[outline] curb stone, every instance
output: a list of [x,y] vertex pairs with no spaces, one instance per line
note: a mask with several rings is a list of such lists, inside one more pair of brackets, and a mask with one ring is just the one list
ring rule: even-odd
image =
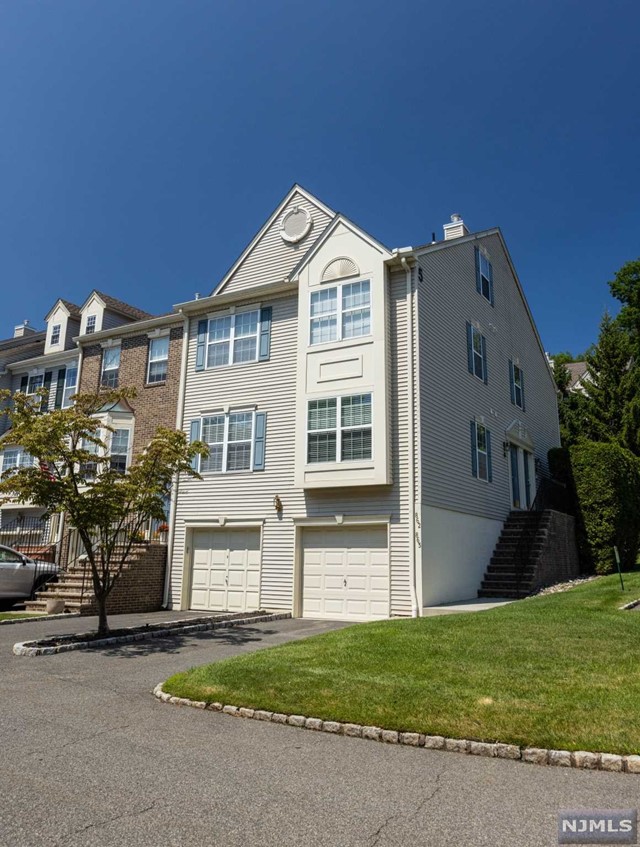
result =
[[626,604],[619,607],[619,610],[629,610],[634,608],[639,605],[640,605],[640,599],[636,599],[636,600],[630,602]]
[[192,701],[185,698],[174,697],[163,690],[163,682],[153,688],[153,695],[162,702],[222,712],[233,716],[244,717],[339,735],[354,737],[386,743],[467,754],[476,756],[517,760],[539,765],[547,765],[633,774],[640,774],[640,755],[622,755],[584,751],[573,752],[541,748],[524,748],[500,742],[490,743],[464,739],[455,739],[410,732],[404,732],[335,721],[327,721],[317,718],[273,712],[217,703],[204,704],[200,701]]
[[13,653],[18,656],[30,656],[51,655],[76,650],[97,648],[175,635],[204,631],[249,624],[282,620],[291,618],[291,613],[266,613],[264,614],[232,619],[228,618],[213,618],[205,622],[193,623],[193,619],[186,619],[182,621],[168,622],[166,627],[145,632],[139,632],[89,641],[72,642],[50,647],[37,647],[38,641],[19,642],[13,645]]

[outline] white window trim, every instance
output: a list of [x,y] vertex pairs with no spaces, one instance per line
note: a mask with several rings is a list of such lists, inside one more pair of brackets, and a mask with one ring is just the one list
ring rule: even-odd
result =
[[[343,464],[356,467],[358,463],[369,463],[373,461],[375,447],[374,440],[374,399],[372,391],[362,391],[362,392],[311,398],[307,400],[306,440],[305,447],[305,465],[310,468],[323,467],[338,464]],[[342,460],[342,432],[346,431],[364,429],[368,427],[371,431],[371,457],[364,459]],[[363,425],[342,426],[342,400],[368,394],[371,398],[371,423]],[[336,400],[336,428],[310,430],[308,426],[309,404],[317,400]],[[336,433],[336,458],[325,462],[308,462],[309,435],[323,433]]]
[[[57,346],[61,343],[62,335],[61,337],[62,323],[52,325],[50,342],[50,346]],[[58,337],[57,341],[54,341],[55,331],[58,330]]]
[[[473,362],[473,376],[483,382],[484,382],[484,378],[486,369],[486,365],[485,358],[482,354],[482,344],[483,334],[479,327],[478,327],[471,323],[471,342]],[[476,372],[475,364],[476,360],[476,356],[480,356],[482,374],[479,376]],[[474,343],[476,336],[480,339],[480,344],[481,350],[479,354],[476,350]]]
[[[345,341],[351,342],[372,336],[372,289],[370,276],[359,279],[348,279],[341,283],[328,285],[325,283],[318,287],[311,288],[308,297],[308,346],[316,348]],[[369,308],[369,315],[370,331],[361,335],[343,338],[343,319],[345,314],[363,310],[363,308]],[[361,307],[343,310],[343,290],[346,286],[369,281],[369,307]],[[313,317],[311,314],[312,296],[320,291],[333,289],[337,291],[336,302],[336,311]],[[336,338],[329,341],[312,342],[312,321],[322,318],[332,317],[335,313],[336,319]]]
[[[514,403],[516,407],[523,409],[523,397],[522,374],[522,367],[513,360],[513,373],[514,395]],[[516,378],[516,370],[518,373],[520,378],[519,382]],[[518,391],[520,395],[520,400],[518,403]]]
[[[211,442],[212,445],[218,446],[222,443],[222,455],[221,470],[207,469],[201,471],[202,455],[198,459],[198,471],[204,475],[234,474],[253,473],[255,442],[256,413],[254,409],[244,409],[236,408],[231,411],[220,410],[203,415],[200,419],[200,439],[204,441],[203,434],[204,432],[204,419],[212,417],[224,416],[224,423],[223,442]],[[250,459],[249,468],[228,470],[227,465],[229,438],[229,429],[230,417],[235,414],[251,414],[251,440]],[[232,444],[241,443],[245,443],[246,439],[232,442]],[[209,445],[211,443],[203,442]]]
[[[84,334],[94,334],[97,330],[97,314],[89,314],[86,318]],[[90,319],[93,319],[93,327],[90,329],[89,324]]]
[[[103,386],[103,380],[106,373],[110,373],[115,371],[118,375],[118,382],[119,380],[119,372],[121,364],[121,356],[122,352],[121,347],[121,343],[119,342],[103,345],[103,350],[101,366],[100,382]],[[113,350],[117,348],[119,350],[118,363],[116,367],[105,367],[106,358],[104,353],[108,350]]]
[[[231,308],[222,312],[207,315],[207,336],[205,350],[205,370],[215,370],[228,367],[235,367],[259,361],[261,324],[261,306],[253,304],[249,307],[237,308]],[[256,341],[255,358],[245,360],[241,362],[233,362],[236,316],[257,311],[257,329],[255,334],[239,336],[240,340],[255,337]],[[231,324],[229,338],[221,341],[209,341],[210,325],[212,321],[231,317]],[[220,345],[224,343],[229,343],[229,353],[227,362],[215,365],[209,365],[209,347]]]
[[22,447],[10,446],[6,446],[0,453],[0,476],[4,475],[5,471],[9,469],[9,468],[5,467],[5,453],[8,451],[15,451],[17,454],[17,459],[16,464],[12,464],[10,468],[32,467],[36,464],[34,457],[30,456],[31,462],[24,465],[21,460],[24,455],[29,455]]
[[[69,408],[73,405],[71,402],[67,402],[67,393],[70,389],[74,389],[73,394],[77,393],[79,373],[78,363],[72,365],[68,365],[65,374],[65,378],[62,401],[62,408]],[[75,369],[76,371],[76,376],[73,385],[68,383],[68,379],[69,371]]]
[[[168,375],[168,366],[170,347],[169,342],[167,345],[167,352],[166,357],[156,359],[152,359],[153,342],[165,338],[169,339],[169,332],[155,335],[149,335],[149,340],[147,360],[147,364],[146,385],[156,385],[166,382]],[[150,379],[151,364],[162,361],[166,363],[165,377],[161,380],[154,380],[153,383]]]
[[104,458],[109,462],[109,468],[111,464],[113,437],[118,430],[127,432],[127,445],[126,454],[118,453],[114,455],[120,456],[125,455],[125,474],[130,467],[132,455],[133,433],[133,429],[129,426],[116,423],[112,423],[111,425],[115,431],[106,431],[107,439],[102,436],[103,440],[107,441],[107,451]]
[[[491,302],[491,262],[488,256],[481,250],[479,254],[480,292],[483,297],[489,302]],[[487,277],[483,272],[483,261],[489,266],[487,270],[489,275]],[[487,296],[484,292],[483,280],[486,280],[488,294]]]
[[[487,435],[489,429],[484,422],[476,419],[476,430],[475,447],[476,457],[477,479],[489,485],[489,459]],[[484,455],[486,460],[486,478],[480,475],[480,463],[479,459],[480,455]],[[479,430],[481,427],[485,433],[485,440],[486,450],[480,450],[479,445]]]

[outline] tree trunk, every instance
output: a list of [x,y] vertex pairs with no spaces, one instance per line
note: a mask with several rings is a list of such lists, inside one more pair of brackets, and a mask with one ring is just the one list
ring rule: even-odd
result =
[[107,596],[101,592],[100,595],[96,594],[95,597],[98,613],[98,636],[106,636],[109,632],[109,627],[107,617],[107,610],[106,608]]

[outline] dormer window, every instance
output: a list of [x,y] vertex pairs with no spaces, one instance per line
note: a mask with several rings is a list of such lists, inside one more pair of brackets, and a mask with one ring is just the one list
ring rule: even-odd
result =
[[61,333],[61,324],[56,324],[52,326],[50,344],[52,346],[58,345],[60,343]]
[[371,334],[371,311],[370,280],[364,280],[328,288],[324,287],[311,293],[310,310],[310,341],[311,345],[353,338]]
[[95,333],[96,329],[96,315],[90,315],[87,317],[85,333],[87,334],[91,334]]

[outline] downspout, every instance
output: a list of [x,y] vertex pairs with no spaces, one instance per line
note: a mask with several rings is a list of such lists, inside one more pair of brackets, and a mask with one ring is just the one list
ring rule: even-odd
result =
[[412,271],[405,256],[400,256],[400,261],[406,275],[407,331],[408,381],[408,450],[409,484],[410,544],[409,549],[410,565],[412,617],[420,617],[417,589],[417,571],[416,543],[417,533],[415,499],[415,416],[414,412],[415,396],[414,325],[414,300],[412,286]]
[[[172,484],[169,523],[169,533],[167,541],[167,561],[162,606],[166,609],[169,603],[169,598],[175,534],[175,526],[179,480],[179,475],[175,474]],[[186,386],[186,375],[188,356],[189,328],[189,318],[184,314],[183,309],[178,309],[183,318],[183,331],[180,376],[176,416],[176,430],[180,431],[183,427]]]

